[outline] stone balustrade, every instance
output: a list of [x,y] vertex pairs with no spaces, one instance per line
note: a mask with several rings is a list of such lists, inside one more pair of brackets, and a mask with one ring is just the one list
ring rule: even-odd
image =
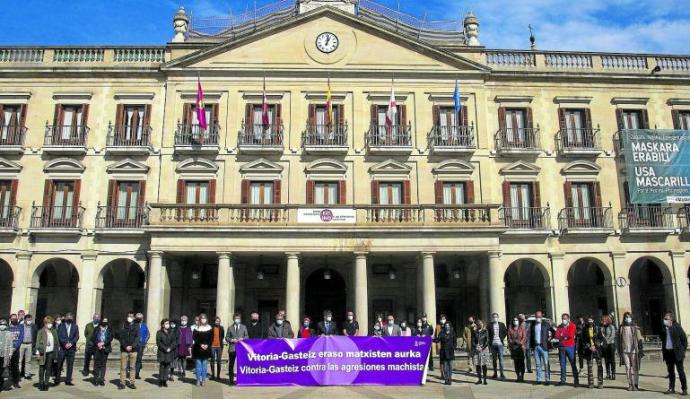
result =
[[0,62],[5,63],[39,63],[43,62],[44,50],[39,48],[0,48]]
[[592,56],[588,54],[568,53],[545,53],[544,56],[546,66],[552,68],[561,68],[584,69],[591,69],[593,65]]
[[660,56],[655,58],[657,65],[664,71],[690,71],[690,57],[680,57],[664,56]]
[[602,61],[602,67],[605,69],[613,69],[636,70],[648,70],[647,57],[643,56],[627,55],[602,55],[601,59]]
[[138,63],[137,62],[152,63],[165,62],[165,52],[163,48],[157,48],[153,47],[147,48],[131,48],[118,48],[114,49],[114,62]]

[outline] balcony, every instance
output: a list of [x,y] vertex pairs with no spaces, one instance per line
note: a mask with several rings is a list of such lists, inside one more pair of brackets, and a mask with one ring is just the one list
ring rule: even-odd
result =
[[0,154],[13,154],[18,155],[24,153],[24,141],[27,128],[20,126],[0,126]]
[[672,208],[668,206],[635,206],[624,208],[619,214],[619,219],[622,232],[626,234],[638,234],[642,235],[661,234],[669,234],[675,232],[674,219],[675,216]]
[[85,155],[87,151],[86,145],[89,131],[89,127],[83,126],[77,126],[57,125],[51,126],[46,124],[43,151],[44,153],[54,155]]
[[141,227],[146,224],[148,216],[148,207],[122,207],[102,206],[98,205],[95,223],[96,231],[99,232],[111,231],[116,232],[125,232],[134,230],[142,233]]
[[143,126],[139,129],[124,125],[120,126],[109,124],[106,146],[106,154],[113,155],[147,155],[152,152],[151,139],[152,128],[149,126]]
[[349,226],[353,228],[370,228],[378,226],[398,226],[435,227],[442,228],[449,227],[474,229],[479,228],[492,228],[503,231],[503,227],[497,222],[496,211],[499,205],[483,204],[457,205],[338,205],[323,207],[333,211],[341,210],[351,212],[354,216],[350,223],[298,223],[298,213],[299,209],[313,209],[316,205],[238,205],[220,204],[198,205],[176,204],[149,204],[150,210],[147,225],[159,227],[169,226],[177,228],[181,225],[186,226],[223,228],[224,227],[258,227],[295,227],[300,226],[307,227],[316,225],[321,228],[330,228],[340,230]]
[[373,124],[367,133],[366,138],[366,144],[369,153],[376,154],[410,154],[412,151],[411,136],[411,124],[389,127],[385,125],[377,125]]
[[447,154],[472,154],[476,149],[476,145],[474,133],[474,126],[434,126],[428,135],[428,139],[430,151],[434,154],[440,155]]
[[495,147],[498,154],[505,156],[537,155],[542,152],[539,139],[539,127],[535,128],[517,128],[519,129],[507,128],[499,129],[495,135]]
[[283,135],[283,127],[282,122],[265,126],[262,124],[246,124],[243,122],[242,127],[238,135],[238,143],[239,151],[246,154],[280,154],[284,152]]
[[347,135],[348,127],[346,123],[345,124],[327,125],[315,125],[307,124],[302,140],[302,145],[305,152],[309,154],[346,154],[349,148]]
[[600,141],[600,129],[582,128],[578,129],[561,129],[558,133],[556,138],[559,154],[563,156],[597,156],[603,152]]
[[76,206],[54,206],[46,207],[33,205],[30,223],[30,233],[67,234],[80,234],[82,227],[82,220],[85,208],[80,205]]
[[562,234],[586,234],[584,235],[599,234],[608,235],[614,232],[613,225],[612,208],[610,207],[573,207],[563,208],[559,213],[559,229]]
[[208,129],[203,129],[197,124],[186,124],[178,123],[175,136],[174,152],[182,154],[217,154],[219,151],[219,127],[217,123],[209,124]]
[[21,211],[21,207],[14,207],[9,206],[0,208],[0,235],[4,234],[15,235],[18,231],[18,222]]
[[550,211],[550,207],[504,207],[499,209],[499,218],[508,230],[505,234],[516,235],[542,235],[551,233]]

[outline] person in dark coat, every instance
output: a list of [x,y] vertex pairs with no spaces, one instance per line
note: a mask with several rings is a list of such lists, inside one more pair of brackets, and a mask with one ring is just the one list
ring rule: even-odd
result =
[[173,361],[170,366],[170,371],[168,375],[168,381],[172,382],[174,380],[173,376],[177,362],[177,347],[179,340],[179,330],[177,324],[174,320],[170,320],[170,327],[171,333],[175,340],[175,355]]
[[337,335],[337,328],[336,324],[332,319],[332,313],[329,309],[323,312],[323,320],[317,324],[317,334],[320,336],[330,336]]
[[37,333],[36,352],[39,359],[39,389],[42,391],[48,391],[50,374],[52,369],[52,365],[56,359],[56,355],[59,344],[58,334],[53,327],[53,320],[49,315],[43,318],[43,328]]
[[664,327],[660,335],[662,346],[662,355],[667,367],[669,382],[669,387],[666,393],[669,394],[675,393],[675,383],[676,377],[675,373],[676,369],[681,383],[682,394],[687,396],[687,382],[683,363],[688,344],[686,334],[682,327],[674,321],[674,317],[671,313],[667,313],[664,317]]
[[451,324],[452,323],[446,322],[437,336],[433,341],[440,344],[439,357],[441,367],[444,371],[444,375],[445,385],[452,385],[452,380],[453,364],[455,357],[456,341],[456,337]]
[[90,343],[93,351],[94,363],[94,384],[100,386],[105,386],[105,376],[108,357],[112,350],[113,333],[109,325],[109,321],[107,317],[102,317],[99,322],[99,326],[95,328],[91,335],[91,339]]
[[594,317],[590,315],[587,319],[587,321],[582,327],[577,341],[581,348],[582,353],[586,360],[587,366],[588,384],[588,388],[593,388],[594,384],[594,379],[593,372],[595,365],[597,370],[597,388],[601,389],[603,386],[603,374],[602,359],[605,345],[605,341],[601,333],[602,329],[598,328],[595,324]]
[[72,313],[66,313],[64,321],[57,330],[61,351],[58,361],[59,364],[58,373],[56,377],[56,386],[60,381],[61,369],[66,361],[67,366],[65,378],[65,385],[72,386],[72,377],[73,369],[79,336],[79,329],[74,320]]
[[258,312],[253,312],[250,316],[250,321],[247,326],[248,334],[250,339],[263,339],[267,337],[266,333],[266,329],[261,321]]
[[[118,387],[120,390],[124,389],[129,368],[135,364],[136,358],[140,344],[140,338],[139,334],[140,328],[139,324],[135,323],[134,315],[131,311],[127,316],[127,319],[120,332],[119,340],[121,348],[120,357],[120,383]],[[131,389],[136,389],[134,377],[134,373],[129,373],[129,385]]]
[[156,333],[157,356],[157,360],[159,363],[159,387],[166,387],[171,365],[172,364],[176,354],[176,337],[173,331],[171,330],[170,321],[166,318],[161,321],[161,329]]
[[275,322],[269,327],[268,332],[268,338],[286,338],[290,339],[294,338],[294,333],[290,325],[285,322],[284,315],[279,312],[276,316]]
[[208,360],[212,355],[211,347],[213,339],[213,329],[208,323],[208,318],[206,314],[202,314],[199,316],[200,324],[193,332],[193,337],[192,356],[195,360],[196,366],[196,386],[203,386],[208,378],[207,374],[208,364]]

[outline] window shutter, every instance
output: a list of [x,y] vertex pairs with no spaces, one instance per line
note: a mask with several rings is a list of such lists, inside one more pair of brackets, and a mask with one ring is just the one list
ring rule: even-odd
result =
[[339,199],[338,204],[343,205],[347,203],[347,191],[346,187],[347,185],[345,180],[342,180],[338,182],[338,191]]
[[218,125],[219,121],[219,104],[217,103],[216,103],[212,104],[211,116],[212,118],[211,124],[216,125]]
[[282,113],[282,108],[281,104],[276,104],[275,107],[274,115],[274,119],[273,124],[276,125],[280,125],[282,122],[282,116],[281,111]]
[[565,110],[566,109],[560,108],[558,110],[558,115],[559,127],[561,130],[566,129]]
[[592,183],[592,189],[594,196],[594,206],[598,208],[603,206],[602,205],[602,199],[601,194],[600,183],[599,182],[596,182]]
[[315,200],[315,181],[313,180],[307,180],[306,185],[306,204],[314,204]]
[[244,204],[248,204],[249,202],[250,186],[250,181],[245,179],[241,181],[241,203]]
[[[25,127],[26,125],[26,121],[28,104],[21,104],[20,107],[19,116],[20,114],[19,122],[19,126],[21,127]],[[3,111],[1,110],[0,110],[1,113]]]
[[56,126],[63,124],[63,109],[62,104],[57,103],[55,106],[54,120],[53,125]]
[[625,125],[624,122],[623,117],[624,119],[623,110],[619,108],[617,108],[616,111],[616,117],[618,128],[619,132],[620,131],[624,130]]
[[139,182],[139,189],[138,193],[139,203],[139,207],[144,207],[146,203],[146,182],[147,181],[143,180]]
[[208,196],[208,200],[209,204],[216,204],[216,188],[217,186],[216,179],[213,179],[209,181],[208,186],[208,192],[209,190]]
[[465,183],[465,189],[466,203],[470,204],[474,204],[476,202],[475,201],[474,181],[470,180]]
[[370,107],[370,112],[371,128],[375,130],[378,125],[378,109],[377,105],[372,104]]
[[587,109],[584,109],[585,121],[585,127],[588,129],[593,129],[593,125],[591,115],[591,111],[589,108],[585,108]]
[[533,118],[532,108],[527,108],[525,109],[526,119],[526,128],[532,128],[534,127]]
[[43,200],[43,204],[44,208],[44,212],[47,212],[50,207],[52,206],[54,189],[54,181],[52,180],[45,180]]
[[402,203],[407,205],[411,204],[411,184],[409,180],[405,180],[404,182],[403,180],[403,199]]
[[406,105],[400,105],[398,106],[399,110],[399,125],[402,126],[406,126],[409,122],[407,118]]
[[16,199],[18,188],[18,181],[19,180],[15,179],[11,181],[11,188],[10,203],[10,207],[14,207],[16,204]]
[[436,180],[434,185],[435,203],[441,205],[439,204],[443,204],[443,181],[439,180]]
[[311,128],[314,128],[316,125],[316,116],[315,118],[316,112],[316,105],[314,104],[309,104],[308,109],[308,123]]
[[371,201],[373,205],[375,205],[379,204],[379,182],[375,180],[371,182]]
[[193,120],[192,116],[193,108],[193,104],[189,103],[185,103],[183,106],[183,125],[191,125]]
[[246,104],[245,107],[245,117],[244,115],[245,128],[247,128],[253,124],[252,112],[253,110],[253,104]]
[[533,202],[532,206],[536,208],[540,208],[541,206],[540,190],[540,186],[539,182],[533,182],[532,185],[532,198]]
[[649,121],[648,112],[646,109],[642,109],[640,112],[641,118],[641,124],[643,129],[649,129],[650,127]]
[[504,181],[502,185],[503,197],[504,207],[509,208],[511,207],[511,197],[510,193],[511,189],[510,182],[508,181]]
[[625,181],[623,184],[623,188],[624,198],[626,206],[630,206],[631,204],[630,200],[629,185],[628,181]]
[[109,180],[108,182],[107,201],[107,207],[110,208],[115,208],[118,206],[117,203],[118,198],[117,193],[117,181],[115,180]]
[[461,107],[459,125],[462,126],[468,126],[469,124],[468,117],[468,113],[467,106],[464,105]]
[[572,193],[572,183],[568,181],[567,180],[564,184],[564,192],[565,204],[566,208],[569,208],[573,206]]
[[433,122],[433,126],[439,126],[440,124],[440,106],[436,105],[435,104],[432,108],[432,114]]
[[75,207],[79,206],[80,204],[81,181],[82,180],[77,179],[78,180],[74,180],[74,198],[72,206]]
[[179,179],[178,178],[177,187],[177,201],[175,201],[179,204],[183,204],[186,202],[185,195],[185,188],[186,184],[185,180]]
[[[680,114],[678,110],[672,110],[672,116],[673,128],[676,129],[682,129],[680,118]],[[0,111],[1,113],[1,109]]]
[[82,107],[82,126],[88,126],[88,121],[89,111],[90,107],[89,104],[83,104]]
[[116,109],[115,121],[115,125],[116,129],[121,127],[124,123],[124,104],[117,104]]
[[4,108],[3,104],[0,104],[0,126],[4,126],[4,115],[3,108]]
[[144,122],[143,127],[146,128],[150,127],[150,123],[151,117],[152,108],[151,104],[146,104],[144,110]]
[[281,204],[281,180],[274,180],[273,185],[274,183],[274,194],[273,203],[277,205],[277,204]]
[[338,122],[341,126],[343,126],[345,122],[344,111],[344,105],[342,104],[340,104],[336,106],[337,110]]
[[506,119],[506,109],[503,107],[499,107],[498,110],[498,121],[499,129],[501,130],[505,130],[506,128],[506,123],[505,125]]

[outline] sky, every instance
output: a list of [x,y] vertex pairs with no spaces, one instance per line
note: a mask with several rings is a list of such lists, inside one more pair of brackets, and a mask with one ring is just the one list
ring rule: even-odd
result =
[[[690,54],[690,0],[409,0],[374,0],[383,4],[421,18],[426,14],[428,19],[462,19],[470,9],[480,20],[480,42],[488,48],[525,49],[529,47],[529,23],[534,27],[538,48],[544,50],[600,51]],[[254,0],[24,0],[3,8],[3,27],[0,36],[0,45],[163,45],[172,38],[172,17],[181,4],[195,16],[217,16],[241,13],[254,6]],[[277,0],[256,0],[257,6],[269,4]]]

